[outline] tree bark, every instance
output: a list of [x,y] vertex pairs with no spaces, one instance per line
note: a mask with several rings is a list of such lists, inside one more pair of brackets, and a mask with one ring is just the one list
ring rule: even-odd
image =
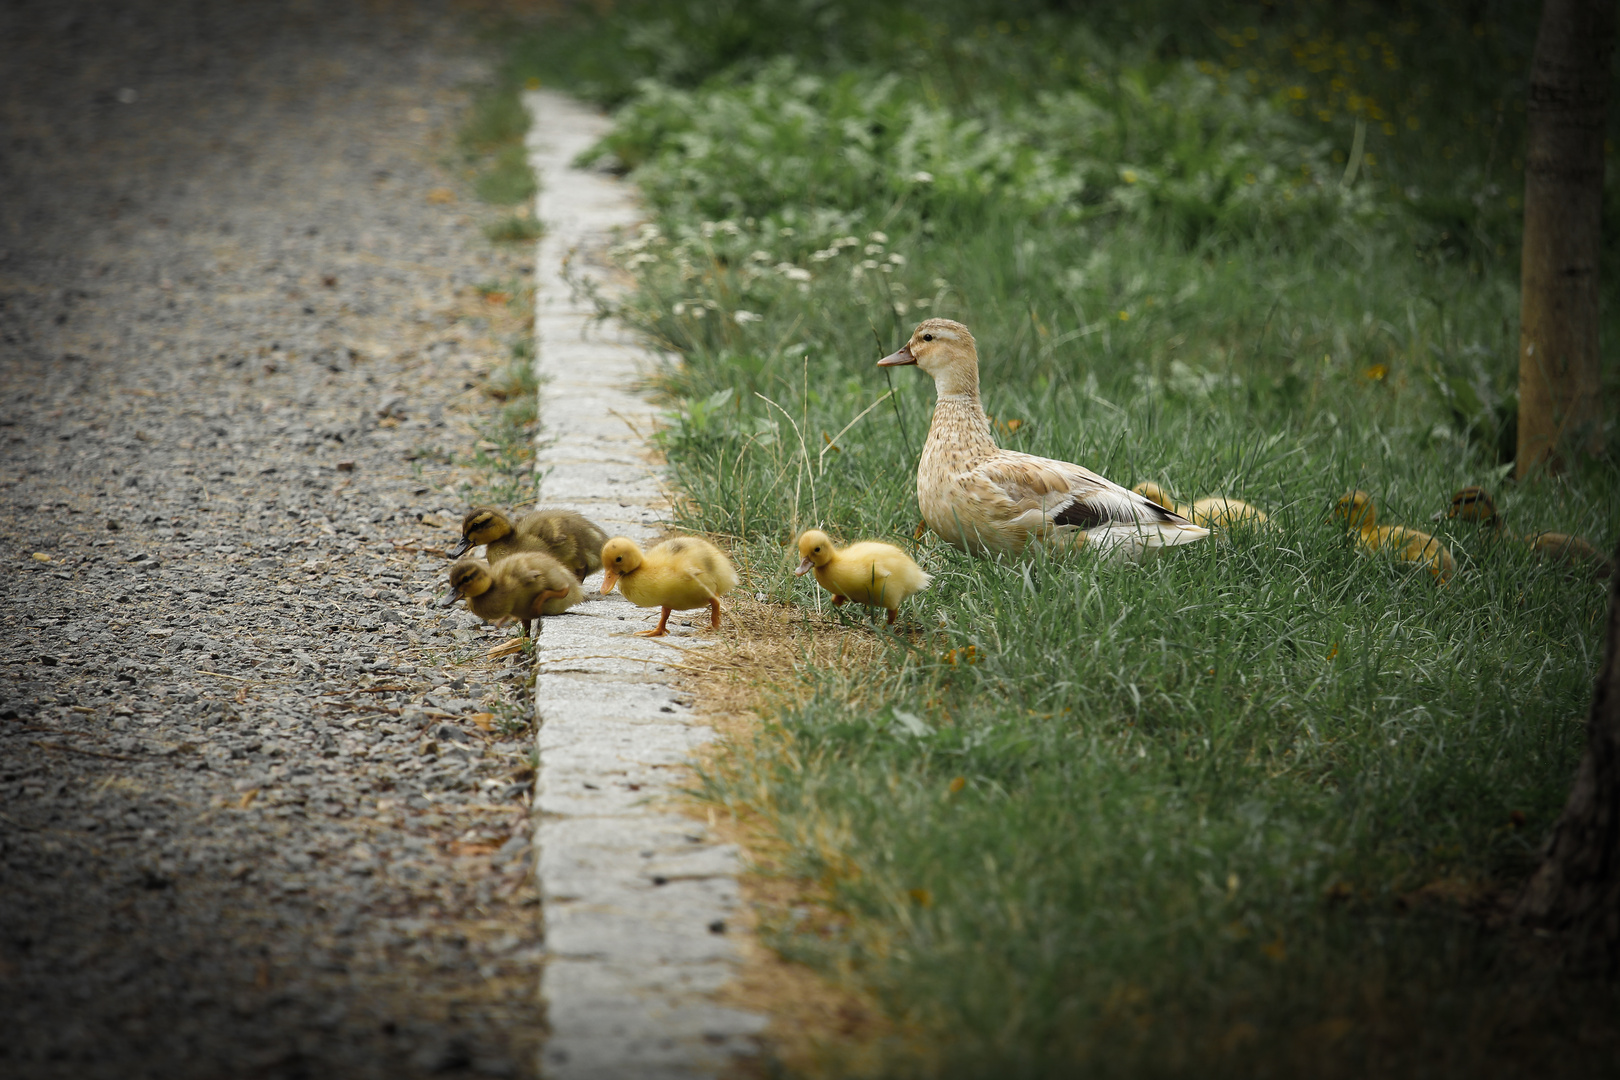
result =
[[1519,898],[1517,912],[1522,921],[1560,933],[1573,969],[1610,976],[1620,975],[1620,576],[1611,578],[1606,648],[1587,722],[1587,744],[1569,799],[1545,847],[1542,862]]
[[1521,275],[1521,325],[1516,475],[1522,477],[1540,465],[1558,470],[1572,454],[1602,452],[1603,440],[1599,339],[1599,264],[1604,162],[1605,109],[1616,22],[1616,0],[1545,0],[1534,57],[1528,97],[1528,147],[1525,172],[1525,211]]

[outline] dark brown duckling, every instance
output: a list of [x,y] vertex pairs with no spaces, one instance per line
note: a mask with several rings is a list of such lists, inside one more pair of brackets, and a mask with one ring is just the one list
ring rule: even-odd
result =
[[469,610],[486,620],[500,624],[512,620],[521,622],[524,636],[529,636],[532,621],[539,616],[559,614],[585,599],[579,583],[565,567],[553,557],[541,552],[520,552],[505,558],[497,567],[475,557],[463,558],[451,566],[449,573],[450,591],[440,605],[448,608],[458,598],[465,598]]
[[463,518],[463,539],[451,555],[460,556],[475,546],[485,545],[487,561],[493,566],[517,552],[540,552],[551,555],[568,568],[580,582],[601,567],[600,551],[608,538],[604,530],[577,512],[556,508],[538,510],[524,515],[515,524],[499,510],[489,507],[475,507]]
[[1521,537],[1508,531],[1490,493],[1478,486],[1467,486],[1454,493],[1447,511],[1442,515],[1446,518],[1477,523],[1489,531],[1491,535],[1519,540],[1528,545],[1539,557],[1556,559],[1577,568],[1589,570],[1597,579],[1608,579],[1614,572],[1614,562],[1581,536],[1548,531],[1529,534]]

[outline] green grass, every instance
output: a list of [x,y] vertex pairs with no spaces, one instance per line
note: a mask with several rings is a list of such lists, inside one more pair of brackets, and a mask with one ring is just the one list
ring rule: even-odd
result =
[[[1502,479],[1517,337],[1518,113],[1529,13],[1484,5],[1477,38],[1448,6],[1323,9],[1301,25],[1262,5],[1158,6],[1145,14],[945,5],[929,20],[885,4],[639,4],[573,38],[554,30],[514,58],[622,106],[599,157],[633,170],[656,220],[616,252],[640,285],[617,312],[683,359],[662,380],[674,404],[664,438],[688,526],[726,537],[755,591],[797,608],[829,610],[811,581],[792,577],[791,539],[805,526],[912,545],[916,458],[933,403],[924,376],[873,368],[927,314],[961,318],[979,337],[985,404],[1009,447],[1083,463],[1126,485],[1151,477],[1185,499],[1220,492],[1262,505],[1276,527],[1203,543],[1137,568],[1089,559],[973,560],[937,544],[913,547],[937,582],[908,608],[901,637],[841,608],[839,633],[880,635],[882,659],[868,669],[805,670],[807,693],[703,782],[705,798],[761,815],[785,844],[786,864],[827,902],[766,925],[771,944],[875,995],[904,1033],[874,1050],[866,1074],[896,1076],[1581,1074],[1619,1065],[1614,989],[1568,984],[1538,968],[1477,910],[1521,880],[1568,790],[1599,648],[1604,589],[1467,530],[1436,525],[1462,569],[1448,589],[1407,565],[1358,556],[1326,515],[1332,499],[1357,486],[1373,493],[1386,520],[1421,525],[1464,483],[1490,486],[1514,528],[1580,532],[1608,550],[1620,533],[1620,463],[1613,455],[1517,486]],[[1375,157],[1345,183],[1356,119]]]

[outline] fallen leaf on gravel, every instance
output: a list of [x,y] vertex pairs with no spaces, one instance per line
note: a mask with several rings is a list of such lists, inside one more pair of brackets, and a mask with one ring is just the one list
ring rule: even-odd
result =
[[48,563],[52,561],[50,554],[39,552],[32,553],[32,558],[41,562]]
[[430,189],[426,196],[428,203],[439,204],[447,204],[453,202],[455,198],[454,194],[450,189],[442,187]]
[[509,640],[488,650],[486,654],[488,658],[498,658],[522,652],[524,644],[528,639],[521,637],[507,639]]
[[257,797],[261,789],[257,788],[252,788],[243,793],[237,804],[237,809],[247,809]]
[[471,714],[467,717],[474,725],[487,732],[492,730],[492,722],[494,718],[494,714],[487,712]]

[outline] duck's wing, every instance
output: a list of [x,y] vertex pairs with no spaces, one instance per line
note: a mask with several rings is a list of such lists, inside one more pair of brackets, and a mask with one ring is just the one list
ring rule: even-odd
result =
[[1208,535],[1208,531],[1174,512],[1079,465],[1001,449],[964,477],[971,495],[981,500],[994,516],[1031,537],[1053,538],[1085,533],[1085,543],[1109,550],[1124,546],[1133,557],[1145,550],[1194,541]]

